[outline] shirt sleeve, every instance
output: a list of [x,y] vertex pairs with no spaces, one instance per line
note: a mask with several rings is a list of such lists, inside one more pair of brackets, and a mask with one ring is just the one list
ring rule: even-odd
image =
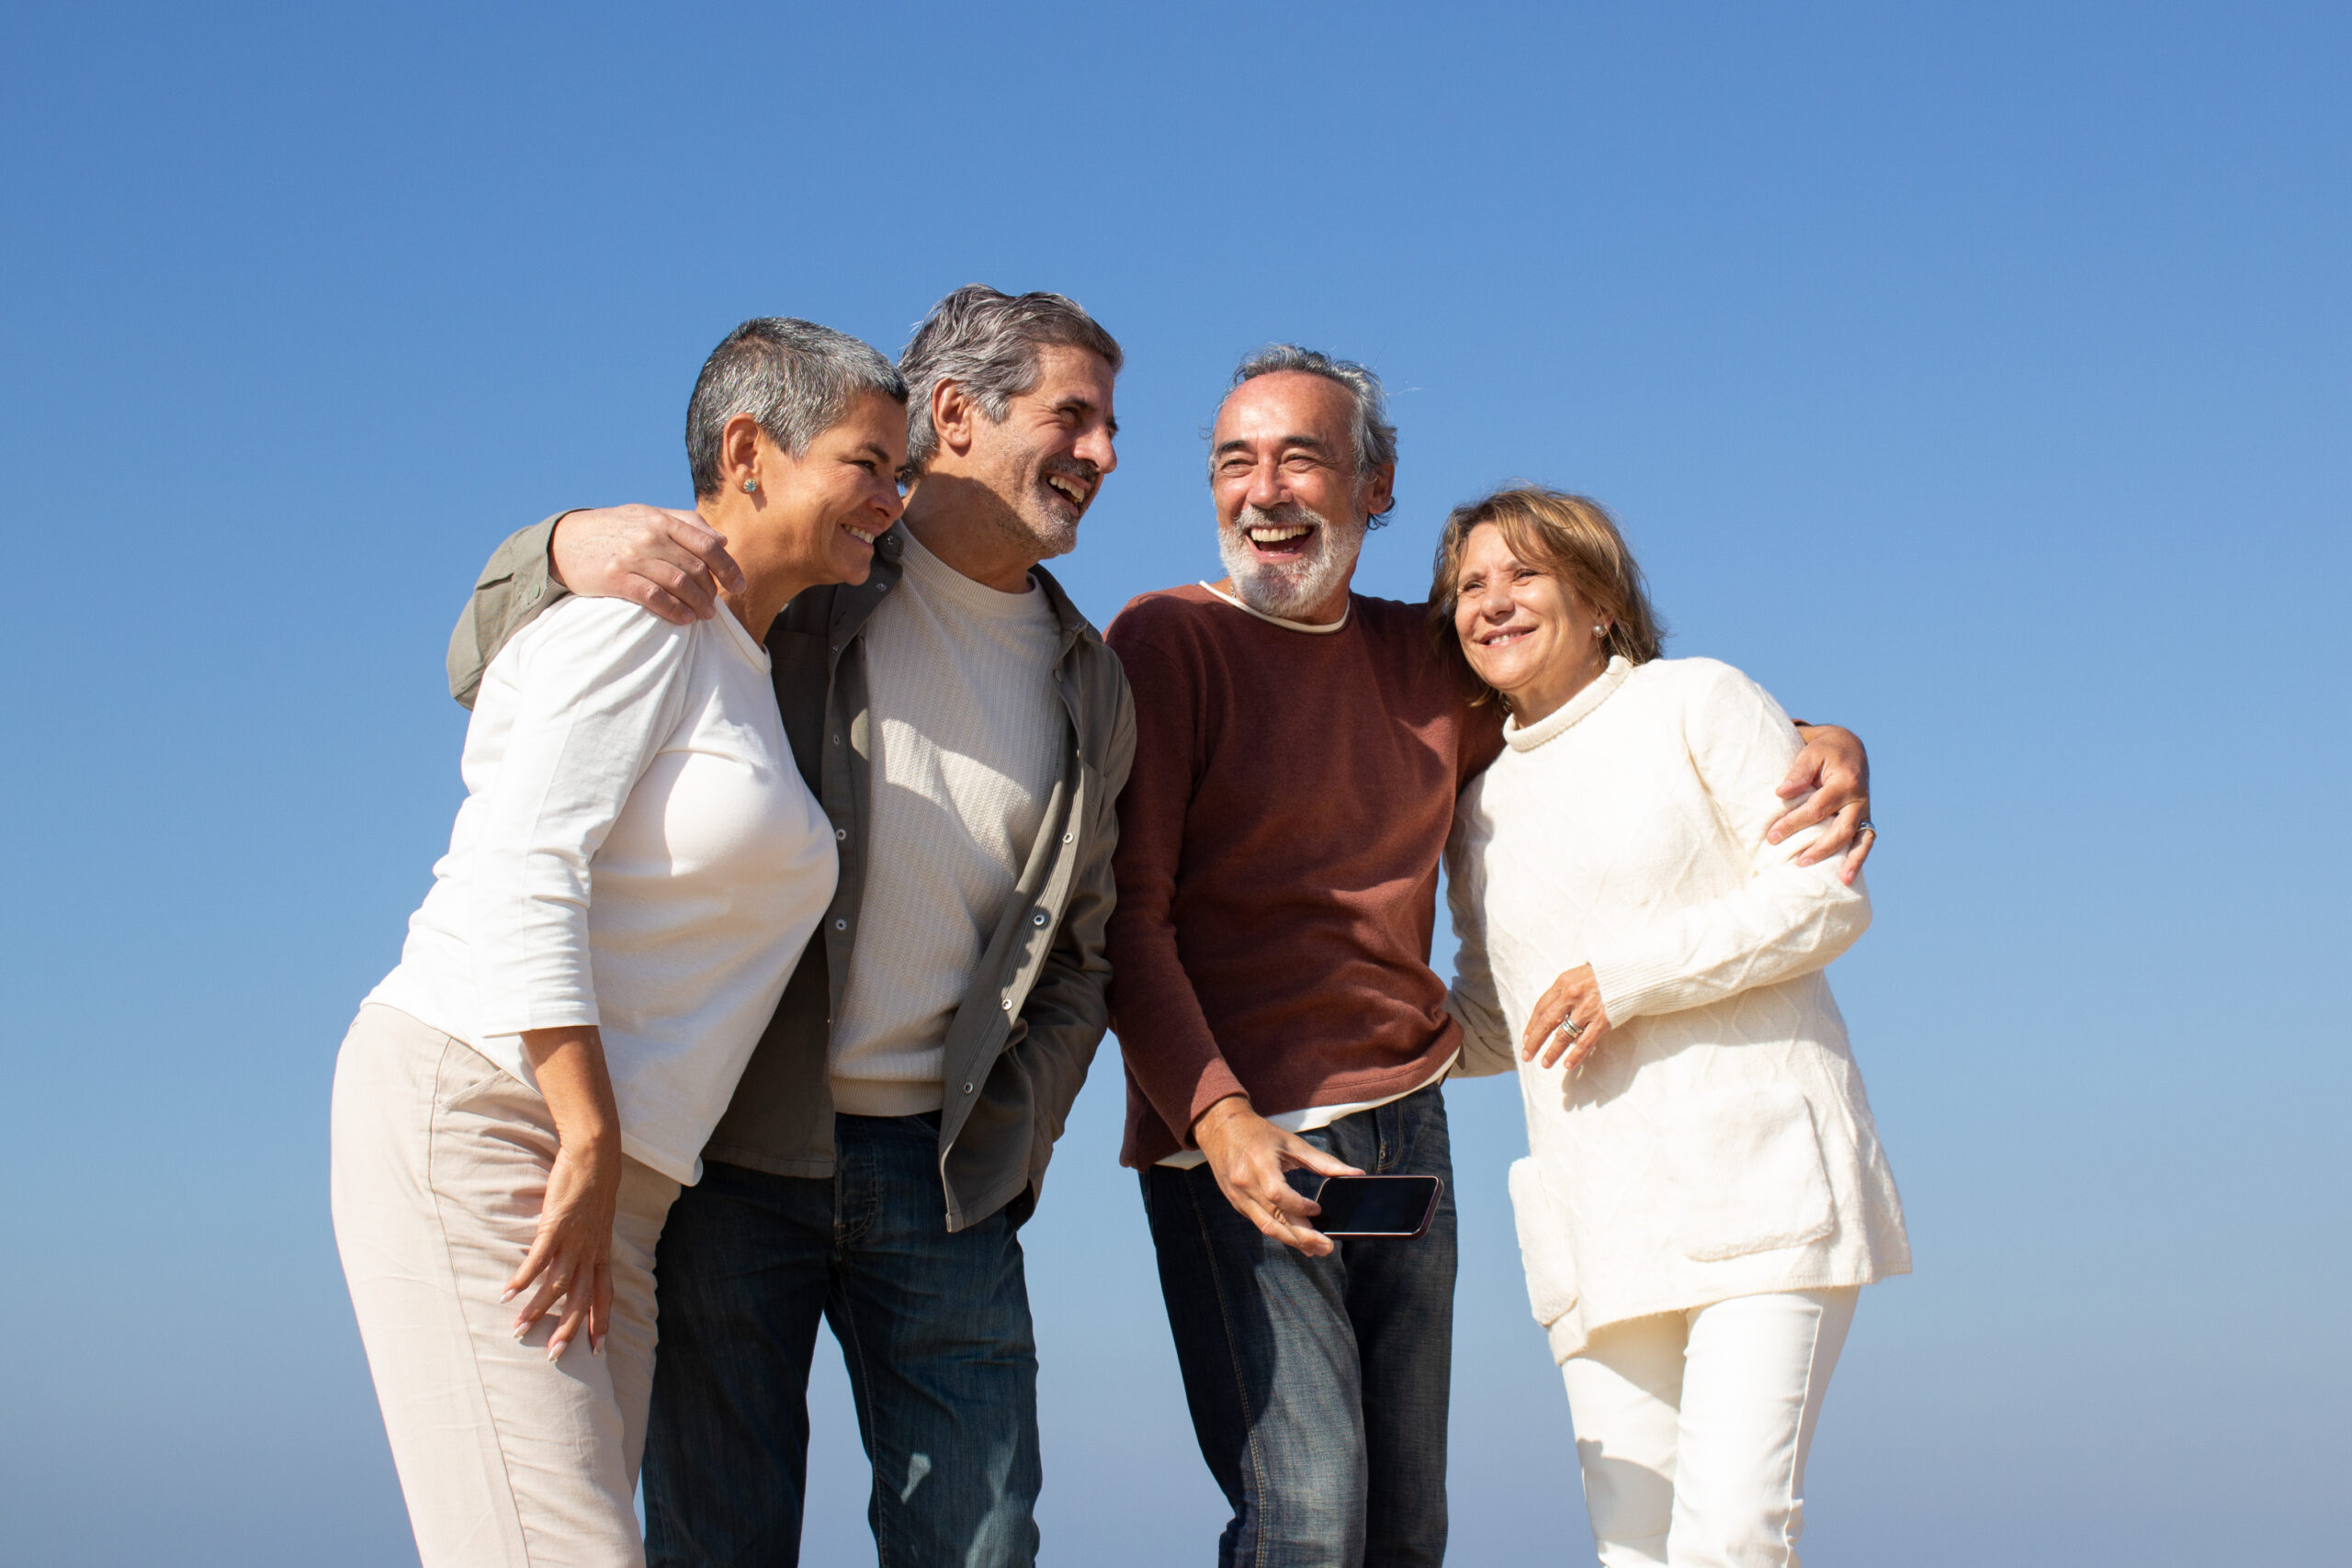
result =
[[498,678],[511,684],[514,716],[503,750],[479,797],[480,820],[470,856],[471,948],[481,1031],[490,1034],[600,1023],[590,959],[588,923],[594,860],[642,773],[683,717],[692,662],[693,635],[621,600],[581,600],[534,626],[530,640],[506,650],[514,663]]
[[1189,1147],[1191,1124],[1214,1102],[1245,1091],[1223,1056],[1179,955],[1172,908],[1186,818],[1198,771],[1199,681],[1184,661],[1114,622],[1107,637],[1126,671],[1135,705],[1135,750],[1127,784],[1119,800],[1119,840],[1114,862],[1118,897],[1109,925],[1114,1022],[1128,1068],[1151,1106],[1183,1145]]
[[1683,736],[1689,759],[1747,864],[1748,880],[1736,892],[1675,911],[1630,936],[1607,944],[1589,959],[1608,1017],[1614,1026],[1642,1016],[1693,1008],[1818,970],[1845,952],[1870,924],[1870,903],[1860,876],[1850,887],[1839,881],[1837,860],[1802,868],[1794,861],[1821,831],[1816,826],[1774,845],[1764,841],[1768,827],[1790,807],[1775,792],[1802,743],[1786,715],[1763,689],[1736,670],[1711,661],[1690,660],[1693,687],[1683,698]]
[[464,707],[473,707],[483,672],[492,660],[522,627],[570,592],[551,576],[548,555],[555,525],[569,513],[560,513],[510,536],[497,547],[479,575],[474,590],[452,634],[447,656],[447,672],[452,698]]

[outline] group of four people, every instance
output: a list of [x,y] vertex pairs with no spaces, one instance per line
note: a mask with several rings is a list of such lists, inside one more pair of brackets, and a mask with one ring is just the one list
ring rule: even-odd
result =
[[[452,694],[472,705],[457,825],[396,968],[364,1003],[339,1055],[332,1115],[335,1231],[424,1564],[788,1564],[797,1561],[808,1433],[805,1390],[820,1318],[842,1346],[874,1478],[868,1511],[882,1563],[1026,1565],[1037,1553],[1035,1357],[1019,1235],[1102,1033],[1115,1026],[1128,1071],[1127,1131],[1199,1448],[1231,1505],[1220,1564],[1432,1564],[1442,1561],[1455,1237],[1442,1079],[1517,1069],[1532,1148],[1510,1176],[1532,1303],[1566,1377],[1595,1538],[1604,1563],[1792,1563],[1806,1447],[1860,1286],[1908,1267],[1899,1203],[1822,970],[1865,926],[1866,762],[1844,730],[1799,731],[1756,685],[1711,660],[1666,660],[1637,566],[1597,505],[1541,488],[1499,491],[1447,518],[1425,606],[1352,593],[1359,549],[1392,507],[1396,435],[1365,367],[1286,345],[1245,359],[1216,415],[1208,457],[1224,580],[1140,596],[1099,635],[1048,573],[1115,466],[1117,342],[1070,299],[967,286],[938,303],[895,366],[856,339],[795,319],[747,321],[705,363],[685,422],[695,507],[561,513],[500,547],[450,644]],[[1369,1173],[1447,1179],[1424,1235],[1336,1239],[1317,1229],[1314,1178]],[[1451,987],[1429,964],[1442,863],[1463,954]]]

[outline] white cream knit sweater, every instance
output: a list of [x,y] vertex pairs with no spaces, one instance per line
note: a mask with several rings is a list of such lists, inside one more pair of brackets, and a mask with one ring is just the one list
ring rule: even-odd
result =
[[[1869,924],[1866,891],[1837,881],[1837,861],[1802,869],[1793,863],[1811,832],[1769,846],[1764,830],[1787,807],[1774,793],[1802,742],[1782,710],[1743,673],[1713,660],[1655,660],[1635,668],[1621,658],[1560,710],[1525,729],[1506,726],[1507,751],[1463,795],[1449,853],[1450,900],[1462,949],[1450,1007],[1465,1029],[1464,1075],[1519,1069],[1532,1155],[1513,1167],[1510,1182],[1532,1307],[1562,1361],[1606,1325],[1747,1294],[1860,1285],[1910,1267],[1900,1202],[1824,970]],[[1539,997],[1565,971],[1589,962],[1612,1028],[1578,1071],[1520,1063],[1515,1044]]]

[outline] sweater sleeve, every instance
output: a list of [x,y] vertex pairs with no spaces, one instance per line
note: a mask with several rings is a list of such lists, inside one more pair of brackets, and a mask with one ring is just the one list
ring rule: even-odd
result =
[[1484,915],[1484,891],[1470,825],[1476,796],[1465,795],[1461,802],[1446,851],[1447,897],[1453,926],[1459,946],[1454,976],[1443,1005],[1463,1029],[1463,1048],[1451,1077],[1479,1077],[1510,1071],[1516,1066],[1508,1026],[1487,955]]
[[1870,923],[1870,904],[1863,884],[1842,885],[1836,859],[1805,868],[1794,863],[1819,829],[1792,835],[1777,846],[1765,841],[1766,829],[1789,807],[1774,792],[1802,743],[1786,715],[1761,688],[1739,671],[1713,660],[1685,660],[1691,686],[1682,694],[1683,737],[1689,759],[1746,863],[1747,881],[1735,892],[1666,914],[1633,935],[1607,943],[1589,958],[1609,1020],[1618,1026],[1638,1017],[1694,1008],[1821,969],[1848,949]]
[[1199,682],[1186,662],[1135,633],[1125,615],[1106,634],[1127,674],[1135,705],[1135,746],[1131,772],[1119,801],[1119,839],[1114,861],[1118,897],[1109,923],[1114,1024],[1128,1068],[1152,1107],[1183,1146],[1191,1147],[1191,1125],[1212,1103],[1245,1091],[1221,1053],[1179,954],[1172,908],[1187,814],[1197,774]]
[[600,1022],[590,959],[588,919],[592,883],[591,863],[649,763],[682,718],[692,662],[693,634],[623,601],[581,600],[533,625],[529,642],[509,648],[514,716],[505,747],[480,796],[481,818],[471,854],[471,947],[481,1028],[487,1035]]

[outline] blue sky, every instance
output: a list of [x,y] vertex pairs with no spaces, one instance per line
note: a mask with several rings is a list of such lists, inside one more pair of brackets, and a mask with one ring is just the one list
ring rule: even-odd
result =
[[[2348,415],[2352,415],[2352,24],[2321,6],[1250,7],[10,7],[0,28],[0,469],[9,494],[4,810],[13,836],[0,914],[0,1506],[11,1563],[413,1563],[324,1212],[325,1099],[334,1046],[357,999],[389,965],[454,809],[463,716],[442,692],[441,649],[472,571],[499,536],[562,505],[687,495],[678,430],[700,357],[745,315],[807,315],[896,350],[933,299],[967,280],[1072,293],[1124,340],[1121,461],[1062,576],[1099,621],[1136,592],[1212,573],[1202,433],[1233,359],[1280,337],[1367,359],[1388,377],[1404,445],[1396,522],[1368,546],[1362,586],[1418,598],[1444,508],[1514,475],[1599,495],[1623,518],[1683,651],[1738,663],[1797,712],[1860,730],[1877,764],[1876,927],[1832,972],[1909,1209],[1919,1272],[1867,1292],[1815,1450],[1807,1562],[1923,1565],[2315,1560],[2338,1546],[2352,1378],[2346,1345],[2345,945]],[[1080,1100],[1029,1239],[1043,1359],[1047,1562],[1198,1563],[1222,1516],[1185,1423],[1131,1175],[1115,1168],[1119,1078],[1106,1055]],[[1577,1561],[1587,1550],[1563,1398],[1520,1288],[1501,1171],[1524,1143],[1514,1095],[1478,1082],[1453,1093],[1464,1233],[1453,1445],[1455,1562]],[[809,1562],[858,1561],[864,1483],[843,1384],[820,1353]]]

